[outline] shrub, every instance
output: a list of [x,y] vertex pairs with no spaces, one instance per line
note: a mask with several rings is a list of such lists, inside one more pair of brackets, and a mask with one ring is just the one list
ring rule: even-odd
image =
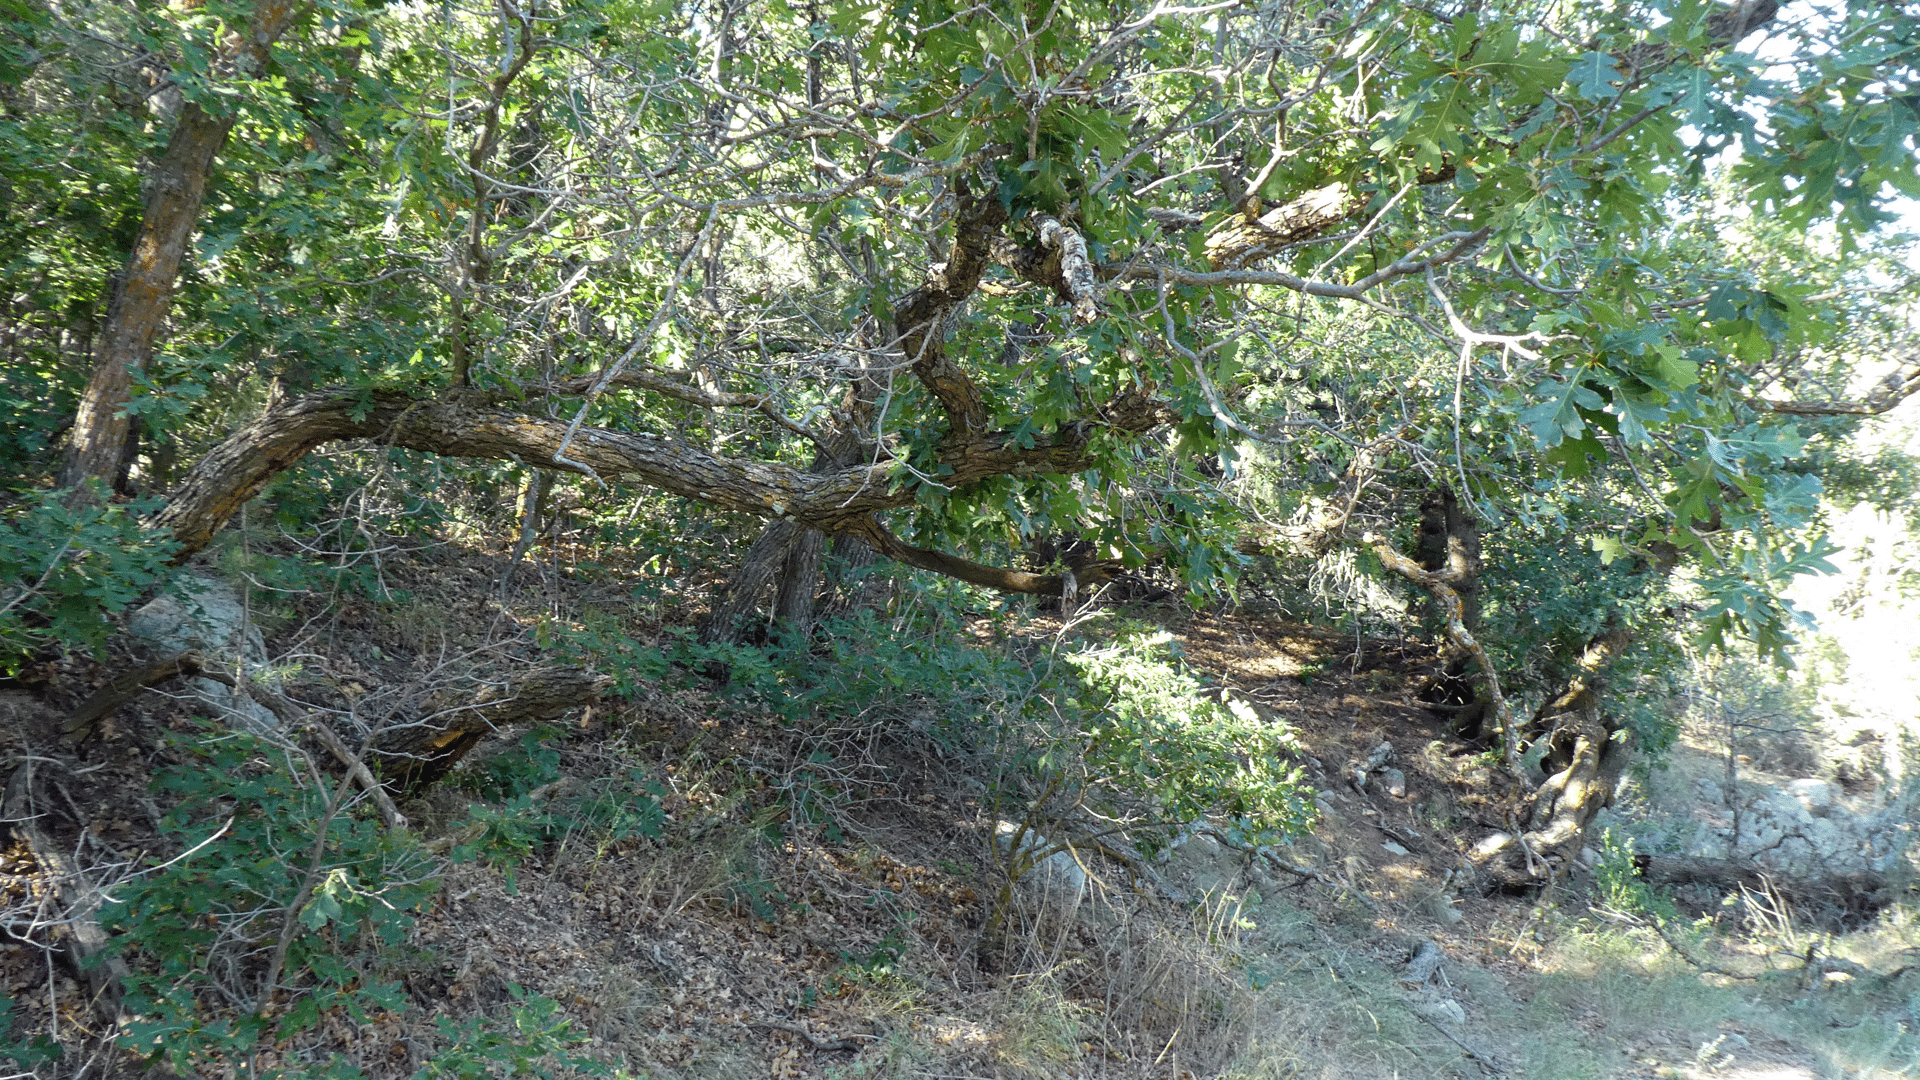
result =
[[1171,635],[1148,627],[1121,627],[1110,646],[1082,649],[1066,655],[1081,684],[1082,740],[1081,750],[1096,787],[1147,799],[1162,818],[1185,822],[1210,813],[1228,815],[1251,835],[1271,838],[1294,832],[1311,821],[1311,800],[1298,767],[1288,764],[1299,742],[1285,726],[1263,721],[1247,703],[1236,699],[1216,700],[1170,650]]
[[50,647],[98,654],[114,627],[101,616],[118,614],[167,579],[171,572],[168,561],[178,544],[143,530],[138,518],[158,504],[151,501],[70,509],[53,493],[34,493],[13,504],[0,528],[0,673],[15,677],[27,662]]
[[183,854],[113,888],[101,922],[116,934],[111,951],[131,961],[124,999],[130,1017],[121,1043],[184,1072],[197,1069],[203,1059],[297,1036],[337,1009],[363,1022],[372,1012],[405,1007],[399,987],[372,976],[380,952],[404,941],[416,910],[437,888],[432,864],[410,839],[396,836],[345,803],[346,786],[329,783],[306,763],[307,776],[296,776],[294,754],[248,735],[182,745],[189,761],[157,775],[154,787],[179,801],[162,819],[162,830],[176,838]]

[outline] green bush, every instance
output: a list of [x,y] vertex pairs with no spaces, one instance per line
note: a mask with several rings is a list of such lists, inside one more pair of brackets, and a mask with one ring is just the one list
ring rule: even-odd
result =
[[1276,838],[1296,831],[1312,821],[1312,802],[1298,767],[1287,764],[1300,747],[1288,728],[1261,720],[1247,703],[1230,698],[1221,704],[1171,651],[1171,634],[1148,627],[1122,627],[1111,645],[1068,653],[1067,660],[1082,683],[1082,749],[1095,785],[1149,800],[1163,819],[1184,823],[1207,814],[1226,814],[1253,837]]
[[0,993],[0,1062],[9,1062],[25,1070],[33,1070],[39,1065],[58,1060],[63,1053],[60,1045],[43,1032],[30,1038],[18,1037],[11,1034],[17,1022],[13,1015],[15,1000]]
[[172,570],[167,562],[179,545],[143,529],[138,518],[158,505],[155,501],[100,505],[77,509],[64,506],[56,493],[31,493],[9,507],[0,526],[0,673],[15,677],[27,662],[50,647],[97,653],[114,629],[105,616],[116,615],[168,578]]
[[[101,923],[115,934],[109,953],[129,961],[124,1000],[130,1019],[120,1044],[189,1076],[262,1045],[277,1044],[315,1030],[329,1014],[343,1013],[358,1025],[411,1006],[398,984],[381,977],[402,947],[419,909],[437,889],[436,867],[410,837],[389,832],[344,798],[352,790],[321,775],[297,753],[246,735],[177,744],[188,760],[157,775],[154,789],[178,801],[161,819],[182,853],[112,889]],[[613,1076],[604,1064],[571,1053],[585,1038],[550,999],[513,985],[505,1016],[434,1020],[443,1042],[413,1078],[550,1075],[558,1070]],[[585,798],[611,828],[657,828],[659,806],[641,778],[634,776]],[[282,1070],[278,1075],[354,1080],[364,1073],[337,1055],[331,1061]],[[0,1049],[12,1056],[58,1052],[38,1043]],[[511,805],[497,817],[527,827],[525,807]]]
[[636,769],[629,769],[624,776],[595,779],[557,805],[533,798],[532,789],[559,777],[559,754],[539,740],[553,729],[538,729],[523,736],[520,750],[499,754],[474,771],[486,779],[479,789],[505,799],[498,805],[475,804],[463,825],[455,825],[454,832],[472,831],[472,839],[452,849],[454,861],[478,860],[503,871],[511,891],[516,867],[539,849],[583,828],[602,850],[631,837],[659,838],[664,834],[663,788]]
[[436,1017],[436,1026],[447,1045],[425,1066],[413,1074],[412,1080],[435,1080],[444,1076],[466,1080],[496,1076],[548,1076],[554,1065],[592,1076],[622,1076],[601,1062],[568,1052],[569,1048],[588,1041],[589,1037],[576,1030],[571,1020],[561,1016],[558,1004],[545,996],[529,993],[517,984],[509,984],[511,1028],[478,1017],[456,1022],[445,1016]]
[[342,803],[345,790],[306,766],[307,775],[298,777],[286,751],[250,736],[182,744],[189,760],[156,776],[155,791],[178,800],[160,823],[182,854],[113,888],[101,921],[115,936],[110,952],[130,961],[124,1001],[130,1017],[121,1043],[186,1073],[206,1059],[297,1036],[337,1009],[364,1023],[373,1012],[405,1008],[399,987],[376,976],[380,954],[404,940],[418,907],[437,889],[433,865],[416,845]]
[[[1223,701],[1177,659],[1166,633],[1127,623],[1113,629],[1111,644],[1033,638],[1008,617],[985,645],[981,623],[939,588],[919,594],[907,613],[889,620],[869,611],[829,625],[816,641],[767,649],[726,646],[735,692],[803,728],[833,733],[810,764],[809,775],[817,779],[853,765],[833,757],[850,745],[870,745],[848,734],[857,730],[920,743],[944,758],[973,761],[995,775],[995,802],[1007,815],[1062,820],[1083,803],[1128,822],[1184,823],[1207,814],[1225,815],[1251,836],[1274,838],[1304,826],[1311,819],[1311,800],[1291,759],[1298,744],[1284,725],[1263,721],[1245,702]],[[810,801],[834,795],[818,781],[804,793]]]
[[1599,839],[1600,858],[1594,868],[1596,897],[1602,906],[1624,916],[1667,922],[1678,918],[1678,912],[1671,899],[1641,876],[1636,863],[1634,839],[1629,836],[1616,836],[1610,828],[1603,831]]

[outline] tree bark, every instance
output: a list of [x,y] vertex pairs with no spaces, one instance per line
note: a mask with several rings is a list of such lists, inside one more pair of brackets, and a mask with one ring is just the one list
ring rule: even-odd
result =
[[1632,754],[1630,740],[1616,737],[1617,729],[1602,709],[1603,671],[1631,645],[1631,634],[1622,626],[1608,628],[1589,643],[1563,690],[1538,710],[1526,730],[1533,738],[1528,757],[1538,754],[1542,767],[1553,770],[1533,791],[1525,811],[1526,830],[1521,835],[1497,834],[1475,848],[1471,859],[1503,887],[1516,888],[1542,884],[1570,862],[1583,842],[1587,825],[1609,803]]
[[150,173],[151,192],[145,206],[141,228],[111,305],[89,381],[82,397],[57,485],[75,488],[74,502],[85,502],[91,497],[79,486],[91,479],[110,485],[118,471],[131,420],[125,409],[131,397],[132,372],[145,366],[168,313],[185,249],[198,218],[212,161],[233,125],[233,117],[212,117],[191,102],[182,109],[166,149]]
[[724,587],[717,590],[708,614],[701,622],[698,631],[700,640],[709,643],[734,640],[741,636],[766,587],[785,564],[795,534],[801,527],[789,521],[771,521],[763,528]]
[[[78,506],[92,499],[83,486],[89,479],[111,484],[117,476],[132,420],[125,410],[130,400],[133,373],[146,365],[169,312],[185,250],[196,225],[213,161],[238,117],[211,115],[193,101],[181,108],[165,150],[150,171],[141,227],[110,307],[88,383],[81,400],[57,486],[75,489],[69,504]],[[215,67],[258,70],[272,45],[292,23],[296,6],[289,0],[259,0],[249,30],[229,40]]]
[[1493,661],[1466,622],[1465,607],[1455,586],[1463,578],[1471,575],[1475,569],[1463,560],[1456,562],[1450,559],[1439,569],[1429,571],[1382,540],[1369,535],[1366,540],[1387,568],[1426,589],[1442,622],[1449,648],[1455,657],[1470,658],[1480,670],[1487,700],[1485,711],[1501,741],[1501,752],[1509,771],[1517,771],[1516,760],[1519,736],[1509,704],[1503,693]]
[[1421,501],[1421,521],[1416,553],[1423,569],[1435,573],[1443,572],[1462,604],[1462,618],[1468,629],[1477,632],[1479,628],[1481,582],[1478,575],[1480,564],[1480,545],[1477,519],[1466,510],[1449,484],[1439,483]]
[[1856,916],[1872,914],[1893,900],[1893,890],[1886,876],[1869,870],[1813,876],[1792,876],[1764,870],[1748,862],[1675,855],[1637,856],[1636,867],[1645,880],[1664,885],[1704,884],[1725,892],[1745,888],[1760,893],[1770,891],[1799,906],[1806,913],[1835,910]]
[[955,237],[947,262],[930,274],[926,283],[895,305],[894,337],[918,379],[938,401],[949,422],[949,444],[965,444],[985,434],[988,412],[978,385],[949,357],[945,342],[948,316],[972,295],[985,272],[1008,215],[995,193],[974,197],[958,184],[960,200]]
[[[1477,638],[1480,627],[1480,545],[1477,519],[1468,513],[1449,484],[1435,484],[1422,499],[1416,555],[1423,570],[1442,576],[1460,603],[1460,619],[1469,634]],[[1449,644],[1441,650],[1438,665],[1419,695],[1422,701],[1450,713],[1453,724],[1463,737],[1480,743],[1498,736],[1499,719],[1491,701],[1477,695],[1467,672],[1477,657],[1449,636]],[[1437,600],[1430,607],[1431,616],[1444,620],[1447,616]]]
[[824,545],[824,534],[815,528],[796,526],[794,536],[786,551],[775,596],[774,625],[796,641],[803,641],[812,632]]
[[1306,193],[1261,215],[1257,205],[1221,223],[1207,238],[1206,249],[1209,262],[1214,270],[1246,268],[1284,250],[1289,245],[1321,233],[1347,219],[1366,206],[1368,196],[1354,191],[1348,184],[1336,182]]
[[[725,458],[671,436],[585,428],[568,443],[564,421],[494,407],[484,395],[456,391],[435,399],[388,391],[330,390],[284,402],[210,451],[188,474],[149,523],[180,540],[177,563],[204,549],[221,528],[276,475],[326,442],[360,438],[441,455],[502,460],[581,473],[583,465],[601,478],[634,481],[717,507],[805,525],[830,535],[852,534],[892,559],[1003,591],[1057,595],[1061,578],[1006,570],[903,544],[874,515],[914,504],[914,488],[896,481],[891,460],[866,461],[820,474],[772,462]],[[990,432],[942,455],[943,482],[958,488],[995,476],[1076,472],[1091,465],[1090,440],[1101,430],[1131,433],[1152,430],[1171,418],[1164,404],[1135,396],[1110,403],[1100,420],[1065,425],[1057,431],[1016,441],[1006,432]],[[555,457],[565,443],[567,463]]]
[[499,687],[490,687],[465,700],[442,698],[431,703],[426,716],[411,723],[391,726],[375,736],[369,760],[382,766],[386,774],[414,791],[439,779],[487,735],[506,727],[550,719],[567,710],[595,703],[613,679],[576,669],[538,671]]

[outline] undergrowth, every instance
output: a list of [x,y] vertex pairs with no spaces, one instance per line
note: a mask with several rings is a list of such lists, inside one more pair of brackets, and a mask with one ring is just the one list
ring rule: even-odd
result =
[[[155,775],[154,792],[173,801],[160,826],[177,850],[171,857],[112,886],[100,922],[114,934],[108,955],[124,963],[124,1024],[115,1041],[125,1050],[184,1074],[239,1067],[250,1077],[321,1076],[343,1080],[364,1075],[324,1034],[330,1020],[344,1019],[357,1029],[416,1008],[390,973],[420,909],[438,890],[438,865],[411,835],[389,831],[351,797],[347,783],[329,780],[298,748],[241,734],[175,739],[179,763]],[[514,986],[503,1015],[434,1019],[442,1042],[414,1078],[550,1075],[555,1068],[611,1076],[611,1069],[573,1050],[583,1039],[553,1001]],[[474,850],[515,850],[514,842],[494,838]],[[262,1052],[280,1064],[262,1067]]]

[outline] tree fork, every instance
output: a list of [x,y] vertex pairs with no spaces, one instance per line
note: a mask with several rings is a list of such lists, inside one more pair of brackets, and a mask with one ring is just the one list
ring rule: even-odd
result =
[[1632,643],[1632,635],[1623,627],[1613,625],[1590,641],[1563,689],[1539,709],[1527,727],[1533,732],[1545,727],[1542,761],[1557,766],[1556,772],[1537,785],[1528,800],[1526,829],[1521,835],[1497,834],[1480,843],[1471,859],[1497,882],[1511,889],[1540,883],[1543,870],[1538,860],[1568,860],[1584,839],[1586,828],[1598,811],[1609,804],[1631,754],[1630,741],[1619,740],[1601,709],[1602,672]]

